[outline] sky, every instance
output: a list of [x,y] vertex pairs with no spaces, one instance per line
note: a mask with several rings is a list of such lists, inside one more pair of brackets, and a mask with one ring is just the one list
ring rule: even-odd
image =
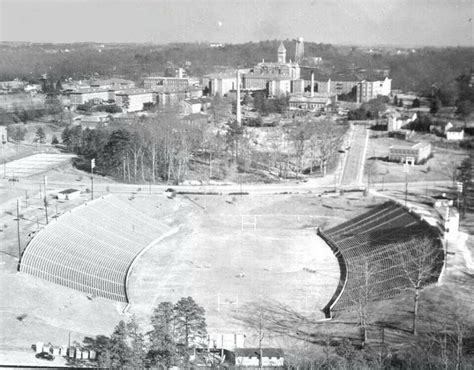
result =
[[351,45],[460,46],[474,46],[473,24],[474,0],[160,0],[0,0],[0,41],[18,41],[63,43],[92,41],[97,42],[149,42],[158,43],[181,42],[196,42],[239,43],[272,39],[291,39],[302,37],[307,41]]

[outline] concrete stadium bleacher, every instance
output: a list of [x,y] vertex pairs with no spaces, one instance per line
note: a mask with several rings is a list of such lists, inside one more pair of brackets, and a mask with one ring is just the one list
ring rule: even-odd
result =
[[[408,257],[415,246],[414,242],[420,238],[428,238],[432,247],[427,257],[430,267],[429,277],[422,282],[423,286],[437,281],[442,270],[444,262],[444,254],[443,245],[437,230],[408,209],[394,202],[386,202],[353,219],[327,230],[318,229],[318,234],[328,243],[338,260],[341,272],[340,284],[332,298],[323,310],[327,318],[332,317],[335,312],[356,306],[361,296],[362,289],[370,292],[370,301],[387,299],[411,287],[410,276],[416,271],[407,271],[407,264],[400,259],[400,253]],[[366,279],[370,272],[370,281]]]
[[128,303],[127,286],[127,275],[135,258],[149,245],[170,231],[169,227],[141,212],[127,201],[108,195],[85,204],[68,212],[49,224],[32,239],[24,251],[19,266],[19,270],[37,277],[84,292],[91,295]]

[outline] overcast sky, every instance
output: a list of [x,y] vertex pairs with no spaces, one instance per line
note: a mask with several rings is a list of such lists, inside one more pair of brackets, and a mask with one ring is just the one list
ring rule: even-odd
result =
[[60,42],[77,42],[84,41],[107,42],[153,42],[158,43],[203,41],[227,43],[237,43],[270,39],[290,39],[301,37],[308,41],[339,44],[373,45],[378,44],[417,46],[423,45],[446,46],[473,46],[473,30],[472,26],[473,0],[262,0],[0,0],[0,41]]

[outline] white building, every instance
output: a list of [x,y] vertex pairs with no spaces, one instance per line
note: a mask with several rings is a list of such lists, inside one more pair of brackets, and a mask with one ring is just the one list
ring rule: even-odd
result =
[[84,104],[90,101],[94,102],[94,104],[99,104],[110,99],[110,94],[109,89],[91,88],[70,92],[69,96],[70,100],[70,104],[74,107],[78,105]]
[[367,102],[380,96],[389,96],[391,92],[391,82],[392,80],[387,77],[383,80],[366,80],[360,81],[357,85],[357,93],[356,100],[358,103],[362,103]]
[[446,136],[447,140],[452,141],[459,140],[463,140],[464,138],[464,129],[461,127],[450,127],[446,132]]
[[[236,91],[236,71],[220,73],[214,73],[203,76],[203,87],[208,89],[210,95],[220,95],[221,97],[227,95],[231,91]],[[242,86],[241,80],[239,85]]]
[[148,89],[131,89],[118,92],[115,95],[115,101],[117,106],[121,108],[125,112],[135,112],[144,110],[144,103],[156,103],[156,97],[153,91]]
[[182,102],[183,112],[186,116],[187,115],[198,113],[202,111],[203,109],[203,105],[201,99],[186,99]]
[[[235,365],[242,366],[249,366],[258,367],[259,365],[260,352],[258,348],[236,348],[234,352],[235,354]],[[282,349],[276,348],[262,348],[262,366],[284,366],[284,353]]]
[[313,96],[291,96],[289,100],[289,109],[292,110],[318,111],[322,111],[326,109],[334,100],[328,95],[324,94],[313,94]]
[[394,145],[389,147],[389,161],[396,161],[404,163],[418,164],[420,162],[426,159],[430,156],[431,152],[431,143],[426,143],[419,142],[412,145]]
[[268,95],[271,96],[277,97],[288,94],[291,92],[292,84],[292,79],[288,78],[277,78],[270,80],[268,83]]

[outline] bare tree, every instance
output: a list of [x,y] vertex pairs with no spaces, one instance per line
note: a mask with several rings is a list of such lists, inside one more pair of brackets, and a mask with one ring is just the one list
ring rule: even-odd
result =
[[442,249],[435,246],[437,242],[427,237],[417,237],[402,243],[397,243],[395,247],[396,249],[396,262],[403,271],[407,281],[414,293],[413,298],[412,334],[417,335],[417,326],[419,303],[420,296],[422,288],[429,282],[436,278],[439,273],[439,265],[442,261]]
[[362,332],[362,345],[364,346],[367,341],[367,336],[368,328],[370,325],[370,304],[375,298],[376,293],[375,290],[376,275],[378,271],[378,267],[375,261],[371,260],[367,257],[363,257],[358,260],[351,262],[354,273],[353,279],[358,280],[357,288],[348,293],[352,301],[357,307],[359,326]]
[[318,157],[320,161],[321,165],[321,169],[323,176],[326,176],[327,170],[327,165],[332,155],[336,153],[339,147],[342,137],[339,129],[335,127],[335,123],[331,121],[326,120],[324,121],[313,122],[314,127],[313,134],[310,140],[315,142],[309,146],[314,145],[318,148]]

